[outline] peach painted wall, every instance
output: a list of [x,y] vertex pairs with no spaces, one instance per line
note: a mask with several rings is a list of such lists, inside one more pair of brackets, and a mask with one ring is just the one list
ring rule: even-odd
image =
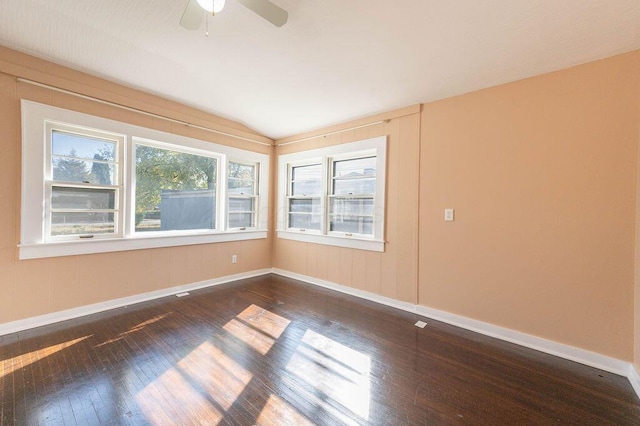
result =
[[[419,304],[427,306],[629,361],[634,359],[634,255],[636,216],[636,186],[639,103],[640,50],[592,63],[424,105],[421,134],[420,189]],[[444,208],[455,208],[455,222],[443,222]],[[640,321],[636,307],[636,326]]]
[[[635,256],[636,224],[640,222],[637,146],[640,142],[640,51],[433,103],[407,108],[298,136],[314,136],[387,118],[389,122],[284,146],[277,150],[188,128],[15,81],[16,75],[152,112],[268,142],[243,125],[0,47],[0,168],[0,194],[0,323],[169,287],[271,266],[400,300],[432,307],[626,360],[634,360],[640,371],[640,267],[634,284],[634,262],[640,266],[640,252]],[[274,239],[18,261],[20,174],[20,102],[22,98],[265,153],[283,154],[388,134],[386,250],[380,253]],[[456,222],[443,222],[443,208],[456,208]],[[226,259],[237,253],[241,262],[233,266]],[[274,178],[271,205],[276,206]],[[271,230],[275,229],[274,213],[269,220]],[[271,165],[274,171],[277,158],[273,154]]]
[[[221,136],[87,100],[17,81],[16,77],[23,77],[127,105],[132,107],[240,135],[255,137],[267,143],[272,142],[252,132],[244,126],[159,98],[33,58],[5,48],[0,48],[0,168],[2,175],[0,182],[0,292],[0,324],[12,321],[132,295],[239,273],[271,267],[271,242],[267,239],[249,241],[200,245],[18,261],[18,246],[20,231],[20,175],[21,151],[20,99],[26,99],[165,131],[270,154],[272,148]],[[230,264],[231,254],[238,254],[238,264]]]
[[[638,165],[636,187],[636,216],[635,265],[635,297],[634,301],[635,311],[634,338],[635,343],[634,358],[635,368],[640,376],[640,108],[639,108],[637,120],[639,126],[637,143],[638,149],[636,164]],[[638,104],[640,104],[640,89],[638,92]],[[640,75],[638,75],[638,79],[640,80]]]
[[[383,135],[388,135],[387,156],[387,198],[385,237],[387,242],[384,253],[351,249],[274,238],[273,267],[351,287],[402,301],[417,303],[417,253],[418,243],[417,234],[418,216],[419,118],[419,105],[374,117],[358,122],[323,129],[315,134],[327,133],[365,123],[373,123],[387,118],[389,122],[284,146],[278,147],[276,153],[280,155],[338,144],[352,142]],[[309,137],[308,133],[298,137],[279,140],[275,143],[285,143],[293,139]]]

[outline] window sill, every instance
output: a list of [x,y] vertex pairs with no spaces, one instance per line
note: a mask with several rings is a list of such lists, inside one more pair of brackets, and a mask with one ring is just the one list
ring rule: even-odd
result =
[[92,241],[69,241],[19,245],[19,260],[53,257],[101,253],[145,249],[190,245],[259,239],[267,238],[267,231],[241,231],[195,235],[140,237],[96,240]]
[[278,238],[326,245],[370,251],[384,252],[385,246],[385,241],[365,239],[354,237],[345,237],[330,235],[309,234],[292,231],[284,231],[280,230],[276,232]]

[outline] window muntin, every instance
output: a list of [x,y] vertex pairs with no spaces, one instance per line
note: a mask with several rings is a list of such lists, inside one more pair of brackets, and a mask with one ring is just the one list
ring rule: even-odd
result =
[[51,122],[45,125],[47,133],[46,142],[49,155],[45,176],[46,197],[45,222],[45,240],[53,241],[82,238],[86,239],[115,237],[121,235],[121,227],[118,221],[121,202],[120,198],[118,152],[121,141],[120,137],[83,128]]
[[331,182],[329,200],[328,228],[330,232],[339,232],[347,234],[373,235],[374,201],[376,190],[376,167],[377,159],[374,155],[365,157],[357,157],[338,160],[331,160]]
[[258,183],[257,179],[258,173],[258,164],[246,164],[233,161],[229,161],[227,168],[227,176],[228,214],[227,223],[228,228],[233,229],[237,228],[242,230],[255,227],[256,223],[258,206]]
[[287,227],[302,230],[300,231],[312,230],[320,231],[322,226],[322,213],[323,173],[323,167],[321,163],[309,164],[291,164],[288,166],[289,172],[287,206]]
[[218,168],[218,158],[208,155],[203,155],[155,146],[135,143],[135,232],[185,231],[190,230],[216,230],[216,219]]

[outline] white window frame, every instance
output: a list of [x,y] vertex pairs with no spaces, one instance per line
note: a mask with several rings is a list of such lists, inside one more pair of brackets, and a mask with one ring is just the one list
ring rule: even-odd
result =
[[[153,237],[195,235],[224,231],[224,213],[226,204],[222,202],[221,194],[223,193],[221,186],[221,170],[224,169],[224,156],[212,151],[204,150],[186,146],[181,146],[135,136],[132,137],[131,174],[131,185],[129,190],[132,207],[129,212],[127,224],[127,235],[133,238],[138,238]],[[216,169],[216,206],[215,229],[147,231],[143,232],[135,230],[135,212],[136,178],[136,165],[135,149],[137,145],[144,146],[188,154],[196,155],[216,159],[217,163]]]
[[229,163],[231,163],[254,167],[254,175],[252,179],[255,182],[253,186],[254,190],[253,194],[249,195],[240,196],[237,194],[233,194],[228,193],[228,179],[224,189],[227,191],[226,198],[227,202],[224,207],[228,207],[230,203],[229,200],[232,198],[245,198],[254,200],[254,209],[252,213],[254,214],[253,225],[249,227],[231,227],[229,224],[229,214],[234,213],[227,210],[223,218],[225,221],[227,228],[231,230],[251,230],[257,228],[258,212],[260,208],[260,164],[258,163],[248,162],[244,160],[229,159],[226,163],[227,168],[225,172],[227,179],[229,178],[228,173]]
[[[285,221],[284,229],[311,234],[322,235],[326,233],[326,224],[324,219],[325,201],[324,193],[326,193],[326,165],[323,157],[315,157],[292,161],[287,164],[286,190],[285,194],[286,200],[284,204],[285,214],[284,223]],[[319,199],[321,208],[321,215],[320,230],[309,228],[301,228],[291,227],[289,223],[290,213],[289,207],[291,199],[315,199]],[[292,177],[294,168],[299,167],[313,166],[316,165],[321,165],[321,175],[320,179],[321,185],[320,193],[318,195],[306,196],[292,195],[293,187]]]
[[[22,162],[21,237],[19,247],[19,259],[27,259],[108,252],[267,238],[269,206],[269,155],[222,145],[77,112],[29,101],[22,99]],[[88,239],[74,238],[64,241],[52,241],[46,238],[45,222],[47,193],[46,187],[47,163],[51,161],[47,155],[50,144],[46,137],[47,123],[56,123],[81,129],[93,129],[101,133],[122,135],[124,144],[119,148],[121,178],[117,184],[123,187],[120,193],[120,234],[107,238],[94,238]],[[134,140],[155,144],[184,152],[212,155],[219,157],[218,172],[218,195],[221,206],[217,210],[217,222],[220,226],[215,230],[140,232],[134,232],[135,222],[135,163]],[[226,167],[228,158],[258,165],[258,204],[255,228],[244,230],[227,228],[226,213]]]
[[[365,151],[336,155],[329,158],[327,176],[328,180],[327,195],[327,221],[326,219],[327,232],[329,235],[348,236],[357,236],[366,238],[366,234],[356,233],[347,233],[340,231],[332,231],[330,226],[331,220],[331,199],[365,199],[369,198],[373,199],[374,211],[373,219],[375,220],[376,213],[375,212],[377,192],[370,194],[340,195],[336,195],[333,188],[335,176],[334,175],[334,166],[335,162],[354,160],[366,158],[376,157],[376,153],[375,149]],[[373,229],[374,233],[375,236],[375,229]]]
[[[95,129],[70,125],[48,119],[45,123],[45,172],[44,176],[45,190],[44,207],[45,211],[44,218],[44,230],[43,239],[48,242],[75,241],[79,238],[84,238],[88,237],[95,240],[104,239],[121,238],[123,234],[124,214],[122,208],[124,204],[123,190],[124,146],[125,135],[111,132],[107,132]],[[115,183],[111,185],[83,183],[61,182],[53,180],[52,151],[52,135],[54,131],[74,134],[116,142],[115,161],[117,169],[114,177]],[[114,225],[114,233],[108,234],[80,235],[67,235],[51,236],[52,220],[52,194],[54,185],[56,187],[102,189],[114,189],[116,194],[115,201],[116,219]]]
[[[360,141],[282,155],[278,156],[277,237],[285,239],[380,252],[384,252],[385,244],[384,234],[385,218],[386,172],[386,154],[387,136],[381,136]],[[345,159],[376,156],[376,192],[374,196],[373,236],[334,231],[328,232],[329,218],[328,214],[330,193],[331,165],[333,161],[339,161]],[[307,164],[316,164],[320,162],[323,166],[323,191],[321,196],[322,216],[321,232],[302,231],[298,229],[288,227],[288,201],[291,167]]]

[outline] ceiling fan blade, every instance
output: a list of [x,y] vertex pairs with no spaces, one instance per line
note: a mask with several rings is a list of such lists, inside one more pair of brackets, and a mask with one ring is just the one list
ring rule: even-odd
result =
[[241,4],[248,8],[274,25],[281,28],[288,20],[288,12],[268,0],[236,0]]
[[199,28],[201,24],[204,13],[202,8],[198,4],[197,0],[189,0],[184,12],[180,21],[180,25],[186,29],[191,30],[195,30]]

